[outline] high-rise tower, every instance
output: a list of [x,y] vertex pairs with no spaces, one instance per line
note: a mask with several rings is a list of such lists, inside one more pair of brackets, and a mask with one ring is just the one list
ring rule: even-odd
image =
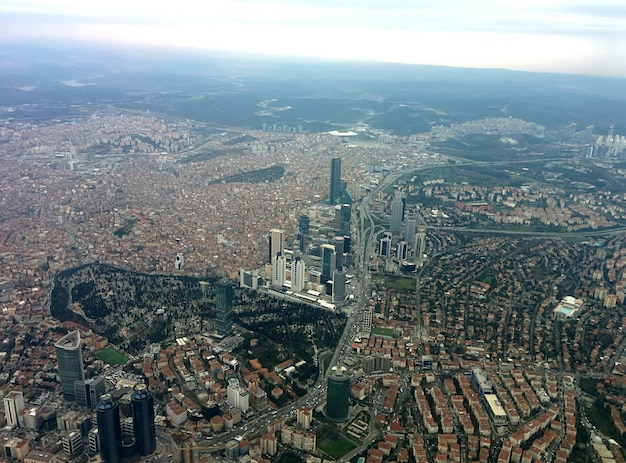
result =
[[300,292],[304,290],[306,286],[306,266],[304,261],[300,257],[296,257],[292,262],[291,267],[291,272],[292,290],[295,292]]
[[341,198],[342,194],[341,167],[341,158],[334,158],[331,160],[330,175],[330,185],[329,200],[329,204],[333,205],[339,202]]
[[286,257],[282,253],[278,253],[274,258],[272,264],[272,284],[275,286],[281,287],[285,285],[286,273]]
[[138,384],[135,389],[132,396],[132,408],[135,436],[139,452],[143,456],[152,454],[156,448],[156,435],[154,419],[154,399],[145,384]]
[[346,273],[343,269],[339,268],[333,272],[333,286],[332,299],[333,303],[338,303],[344,301],[346,296],[346,289],[345,291],[346,283]]
[[395,234],[400,232],[401,227],[403,218],[403,214],[404,206],[403,199],[400,195],[396,194],[392,201],[391,207],[390,230]]
[[284,231],[280,229],[270,229],[269,246],[269,262],[272,263],[277,255],[280,253],[284,255],[285,246],[284,239]]
[[332,373],[328,376],[327,385],[327,401],[326,414],[327,418],[333,421],[338,422],[346,421],[348,417],[350,389],[350,378],[345,367],[333,366]]
[[322,284],[326,284],[327,281],[332,279],[333,273],[336,267],[336,250],[334,245],[330,244],[324,244],[321,246],[322,256]]
[[407,219],[405,222],[404,236],[404,240],[408,243],[413,243],[414,238],[416,231],[416,227],[417,223],[415,219]]
[[335,231],[342,235],[346,236],[350,236],[351,214],[352,206],[349,204],[343,204],[335,206]]
[[426,241],[426,235],[424,229],[419,229],[418,233],[416,233],[414,243],[414,250],[417,261],[423,259],[425,251]]
[[100,439],[100,445],[102,457],[106,463],[121,463],[121,450],[122,436],[120,422],[119,406],[110,394],[104,394],[100,402],[97,407],[97,420],[98,432]]
[[232,281],[227,278],[222,278],[215,284],[216,296],[216,328],[218,336],[228,336],[232,334],[232,325],[233,313],[232,309],[233,293]]
[[61,338],[55,345],[58,365],[58,369],[64,398],[69,401],[75,401],[75,396],[74,385],[75,381],[84,381],[84,374],[80,334],[77,329]]

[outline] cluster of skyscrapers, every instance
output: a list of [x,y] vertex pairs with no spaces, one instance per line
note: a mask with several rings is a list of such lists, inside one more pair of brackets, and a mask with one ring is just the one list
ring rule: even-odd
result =
[[[100,376],[85,379],[81,346],[80,332],[76,330],[67,334],[55,344],[60,379],[64,399],[74,402],[79,406],[96,410],[97,427],[89,431],[90,448],[100,452],[106,463],[119,463],[124,458],[136,455],[146,456],[152,454],[156,448],[156,434],[154,422],[154,400],[148,388],[143,384],[136,385],[132,395],[131,402],[132,415],[124,423],[132,422],[132,426],[122,426],[118,402],[107,392],[104,378]],[[78,433],[76,446],[82,445],[80,433]],[[20,406],[19,401],[14,401],[16,405],[16,411]],[[22,398],[21,409],[24,407]]]
[[410,268],[422,262],[425,254],[425,231],[417,229],[417,221],[413,218],[406,218],[406,199],[401,194],[395,193],[391,202],[389,226],[388,231],[383,234],[378,244],[378,254],[382,257],[394,257],[399,261],[403,262],[406,267]]

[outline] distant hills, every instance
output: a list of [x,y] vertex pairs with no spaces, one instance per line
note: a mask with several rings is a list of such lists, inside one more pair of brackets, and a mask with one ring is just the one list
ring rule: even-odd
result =
[[[12,106],[11,112],[0,113],[2,119],[44,120],[49,117],[81,116],[76,107],[95,108],[109,106],[136,111],[146,111],[201,121],[213,125],[259,129],[265,124],[279,124],[314,131],[349,128],[359,123],[400,135],[405,135],[428,131],[431,125],[444,125],[488,117],[510,116],[538,123],[553,128],[576,122],[581,128],[593,124],[596,133],[604,134],[613,123],[616,133],[626,133],[626,113],[622,110],[626,99],[626,80],[585,76],[393,64],[324,62],[283,62],[255,57],[235,58],[209,56],[205,53],[185,51],[121,50],[98,48],[76,48],[76,45],[53,44],[47,46],[23,45],[0,51],[0,87],[4,107]],[[260,106],[269,100],[271,105]]]

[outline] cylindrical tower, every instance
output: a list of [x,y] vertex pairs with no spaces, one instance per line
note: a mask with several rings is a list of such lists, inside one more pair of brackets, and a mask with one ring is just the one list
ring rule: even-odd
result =
[[345,367],[333,366],[332,372],[327,381],[327,399],[326,414],[327,418],[333,421],[340,422],[346,421],[348,417],[350,386],[350,378]]
[[132,398],[132,409],[133,415],[135,436],[139,453],[143,456],[152,454],[156,449],[156,434],[154,420],[154,400],[149,390],[145,384],[139,384],[135,389]]
[[117,403],[110,394],[104,394],[101,398],[101,400],[97,407],[97,415],[98,433],[100,437],[100,445],[102,457],[106,463],[121,463],[121,445],[122,439],[120,423],[119,407]]

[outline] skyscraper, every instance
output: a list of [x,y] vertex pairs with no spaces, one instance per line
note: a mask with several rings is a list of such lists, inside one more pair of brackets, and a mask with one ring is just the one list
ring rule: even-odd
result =
[[285,245],[284,240],[284,231],[280,229],[270,229],[269,246],[269,262],[273,262],[278,253],[284,254]]
[[58,369],[64,398],[69,401],[75,401],[75,396],[74,385],[75,381],[84,381],[84,374],[80,334],[77,329],[61,338],[55,345],[58,365]]
[[346,421],[348,417],[350,389],[350,378],[345,367],[333,366],[332,373],[328,376],[327,385],[327,399],[326,414],[327,418],[333,421],[338,422]]
[[216,328],[218,336],[228,336],[232,334],[232,325],[233,313],[232,309],[233,295],[233,289],[231,280],[227,278],[222,278],[215,284],[216,296]]
[[156,435],[154,419],[154,399],[145,384],[138,384],[135,389],[132,396],[132,410],[135,436],[139,452],[143,456],[152,454],[156,448]]
[[401,227],[402,223],[404,206],[403,199],[400,195],[396,194],[392,200],[391,209],[390,225],[390,229],[394,234],[400,232]]
[[341,167],[341,158],[334,158],[331,160],[330,177],[330,183],[329,204],[333,205],[339,202],[341,198],[342,194]]
[[424,259],[423,258],[425,251],[426,239],[426,235],[424,229],[420,229],[415,236],[414,245],[414,249],[416,260]]
[[350,234],[351,216],[351,212],[352,206],[349,204],[342,204],[335,207],[335,229],[339,234],[349,236]]
[[338,303],[344,301],[346,296],[346,289],[345,291],[346,283],[346,272],[339,268],[333,272],[333,288],[332,297],[333,303]]
[[302,214],[299,218],[298,238],[299,244],[299,251],[303,253],[306,248],[306,244],[310,226],[310,219],[308,215]]
[[336,267],[336,250],[334,245],[328,244],[324,244],[321,246],[322,256],[322,284],[326,284],[327,281],[332,279],[333,273]]
[[286,258],[282,253],[278,253],[274,258],[272,264],[272,285],[276,286],[281,287],[285,285],[286,273]]
[[413,243],[416,230],[416,220],[414,219],[407,219],[405,223],[404,236],[404,240],[408,243]]
[[121,450],[122,436],[120,422],[119,406],[110,394],[104,394],[100,402],[97,407],[97,425],[99,433],[101,453],[103,458],[106,463],[121,463]]
[[292,290],[296,292],[300,292],[304,290],[306,286],[306,266],[304,261],[300,257],[296,257],[295,261],[292,261],[291,268],[291,272]]

